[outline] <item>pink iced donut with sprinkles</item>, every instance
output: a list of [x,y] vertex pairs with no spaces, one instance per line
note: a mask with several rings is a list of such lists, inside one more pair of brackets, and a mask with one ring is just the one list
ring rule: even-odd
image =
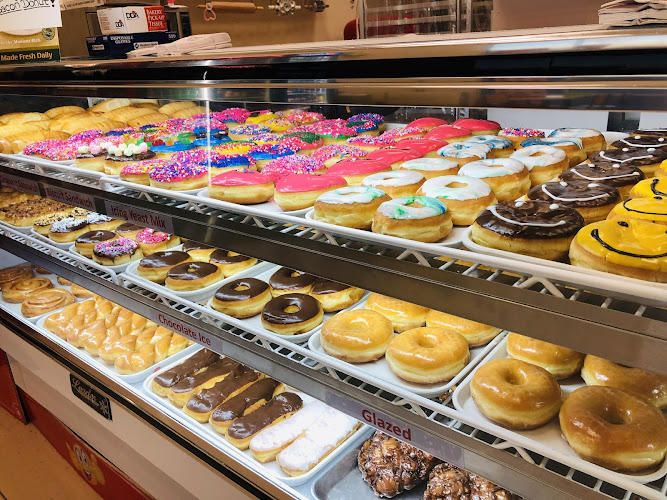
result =
[[385,148],[369,153],[366,157],[366,159],[371,159],[378,160],[387,164],[390,165],[393,170],[397,170],[403,162],[419,158],[423,155],[418,152],[408,149]]
[[383,135],[379,136],[359,135],[360,136],[353,137],[347,140],[345,144],[351,146],[356,147],[368,152],[374,151],[382,148],[395,146],[396,141]]
[[383,161],[370,159],[358,159],[356,160],[345,160],[338,163],[332,167],[327,171],[327,175],[335,175],[343,177],[350,186],[360,186],[364,178],[372,174],[383,172],[388,172],[392,170],[391,166]]
[[410,139],[403,139],[397,142],[395,147],[399,149],[406,149],[417,152],[423,157],[437,157],[437,150],[447,145],[447,142],[433,139],[418,138],[414,139],[408,138]]
[[296,154],[274,159],[264,166],[262,172],[277,179],[284,177],[290,174],[298,173],[302,174],[320,171],[324,172],[326,169],[324,162],[312,156],[308,156]]
[[464,118],[455,121],[452,125],[470,129],[473,135],[497,135],[501,128],[500,123],[490,120],[485,120],[468,118]]
[[269,174],[257,172],[256,170],[230,170],[216,176],[211,180],[208,191],[210,197],[216,199],[232,203],[243,204],[253,204],[262,203],[270,200],[274,192],[274,178]]
[[205,188],[207,184],[209,175],[208,167],[203,165],[191,164],[171,160],[163,164],[155,167],[149,173],[149,180],[151,186],[164,189],[181,191]]
[[150,228],[145,228],[137,234],[136,239],[144,255],[149,255],[154,252],[166,250],[180,244],[180,237],[173,235]]
[[449,143],[454,142],[460,142],[472,137],[472,131],[467,128],[451,125],[443,125],[430,130],[430,131],[425,134],[424,138],[429,139],[445,141]]
[[326,192],[337,188],[347,186],[347,181],[341,176],[327,174],[322,175],[314,174],[293,174],[281,179],[276,183],[274,196],[274,200],[284,211],[291,211],[305,209],[313,206],[317,198],[322,194]]
[[391,129],[384,132],[383,136],[396,140],[411,138],[422,137],[429,131],[423,127],[419,127],[407,126],[407,127]]
[[348,159],[361,158],[366,156],[367,152],[360,148],[344,144],[337,144],[333,145],[327,145],[313,152],[311,156],[320,161],[324,162],[325,166],[330,167],[336,163],[344,159]]

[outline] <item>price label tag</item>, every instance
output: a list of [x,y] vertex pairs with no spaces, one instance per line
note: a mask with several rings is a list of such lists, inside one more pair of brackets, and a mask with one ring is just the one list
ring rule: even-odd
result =
[[105,200],[106,214],[109,216],[127,221],[136,224],[149,227],[163,232],[174,233],[172,218],[168,216],[147,211],[122,204]]
[[440,438],[431,435],[407,423],[397,420],[367,406],[335,392],[327,391],[325,397],[327,404],[387,434],[459,467],[465,468],[465,461],[462,449]]
[[222,341],[218,338],[173,318],[158,311],[151,312],[151,319],[158,324],[198,343],[209,349],[222,354]]
[[96,211],[95,201],[92,196],[75,192],[71,190],[53,186],[46,184],[42,184],[45,195],[49,198],[63,203],[80,207],[92,211]]
[[4,173],[0,173],[0,183],[4,186],[11,187],[19,191],[31,194],[37,195],[41,195],[39,183],[36,181],[26,179],[10,174]]

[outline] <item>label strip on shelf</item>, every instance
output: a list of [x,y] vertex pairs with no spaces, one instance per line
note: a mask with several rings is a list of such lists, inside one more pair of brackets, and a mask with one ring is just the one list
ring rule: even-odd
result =
[[96,211],[96,205],[95,200],[92,196],[76,192],[68,189],[53,186],[41,182],[44,195],[49,198],[63,203],[80,207],[92,211]]
[[154,229],[172,234],[174,233],[172,217],[152,212],[115,202],[104,200],[107,215],[133,223],[144,226],[150,227]]
[[41,195],[40,184],[36,181],[27,179],[2,172],[0,174],[0,183],[4,186],[11,187],[19,191],[36,195]]
[[222,344],[222,340],[194,327],[186,324],[180,321],[159,311],[153,310],[150,315],[150,319],[156,323],[207,348],[220,354],[223,354]]

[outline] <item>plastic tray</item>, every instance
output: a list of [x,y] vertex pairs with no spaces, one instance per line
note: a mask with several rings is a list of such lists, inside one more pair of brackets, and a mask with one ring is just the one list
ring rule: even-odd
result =
[[[172,190],[153,187],[123,180],[122,181],[118,175],[108,175],[104,174],[100,181],[105,184],[110,184],[114,186],[119,186],[130,189],[156,195],[178,199],[186,199],[186,201],[192,201],[196,194],[206,188],[199,188],[188,190]],[[190,196],[192,198],[184,198],[180,195]]]
[[73,165],[75,161],[74,159],[68,160],[61,160],[59,161],[42,158],[39,158],[21,153],[13,155],[19,160],[25,160],[30,161],[39,160],[48,163],[54,164],[54,166],[69,166]]
[[667,300],[667,283],[656,283],[575,266],[568,264],[519,254],[480,245],[471,240],[470,235],[472,228],[467,228],[464,232],[462,239],[463,245],[470,250],[479,253],[551,268],[556,272],[552,273],[558,279],[558,271],[569,271],[568,277],[564,278],[564,282],[572,282],[572,271],[576,272],[575,283],[606,293],[605,290],[613,290],[617,293],[626,294],[632,297],[640,297],[663,307]]
[[[313,207],[291,211],[285,211],[278,206],[276,202],[272,199],[267,202],[252,205],[253,209],[259,212],[263,212],[267,216],[278,214],[285,214],[295,216],[303,216]],[[208,189],[204,189],[198,193],[198,197],[202,198],[202,202],[210,206],[213,206],[230,209],[233,205],[236,212],[245,210],[243,209],[248,206],[234,203],[226,202],[210,197],[208,193]]]
[[30,235],[32,237],[45,242],[60,249],[65,250],[69,250],[73,246],[73,242],[60,243],[52,240],[47,236],[42,235],[38,233],[31,227]]
[[[21,303],[11,303],[1,299],[0,302],[5,309],[13,315],[24,319],[33,323],[38,323],[40,319],[41,319],[56,311],[60,310],[61,308],[54,309],[54,310],[44,314],[29,318],[23,315],[21,311]],[[68,289],[70,288],[59,285],[57,281],[57,276],[53,274],[43,274],[35,273],[35,277],[44,277],[49,279],[52,283],[54,288]],[[82,300],[75,297],[75,302],[79,302]]]
[[131,261],[128,263],[120,265],[106,266],[95,262],[91,259],[87,257],[80,254],[76,249],[75,244],[70,244],[69,252],[75,254],[79,258],[83,258],[88,260],[94,264],[108,270],[112,271],[117,274],[124,271],[131,265],[138,262],[141,259]]
[[[388,246],[402,248],[409,248],[413,246],[405,242],[413,242],[413,240],[407,240],[403,238],[381,234],[379,233],[336,225],[320,221],[316,221],[318,225],[325,228],[333,233],[351,237],[355,239],[363,240]],[[454,226],[451,232],[444,238],[438,242],[432,243],[414,242],[429,246],[435,250],[438,247],[460,247],[463,234],[467,228]],[[305,216],[306,219],[315,221],[313,217],[314,209],[310,209]]]
[[[226,440],[224,436],[216,432],[208,423],[204,424],[198,422],[173,405],[167,398],[160,397],[152,391],[152,381],[159,374],[181,363],[182,359],[153,373],[144,381],[143,389],[153,400],[157,402],[179,421],[199,434],[204,434],[208,440],[231,455],[253,464],[255,468],[259,468],[266,474],[277,478],[286,484],[293,486],[304,484],[316,476],[319,472],[330,464],[335,462],[339,456],[346,453],[350,448],[358,445],[360,439],[365,439],[372,432],[370,428],[364,424],[352,435],[312,469],[308,472],[299,476],[289,476],[282,470],[275,460],[267,463],[261,463],[254,459],[249,450],[243,451],[235,447]],[[295,392],[302,398],[305,406],[316,400],[312,397],[300,392],[287,389],[287,392]]]
[[13,230],[25,234],[31,234],[32,230],[32,225],[23,227],[21,226],[16,226],[8,223],[4,221],[0,221],[0,224]]
[[[588,462],[577,455],[570,447],[562,435],[558,419],[554,419],[545,425],[536,429],[521,431],[509,430],[490,421],[479,411],[470,394],[470,385],[475,369],[455,390],[453,396],[453,403],[457,410],[465,414],[475,427],[496,436],[522,448],[528,449],[600,479],[615,483],[621,478],[643,484],[657,480],[667,474],[667,459],[658,470],[634,474],[624,474],[612,471]],[[574,376],[559,382],[565,397],[575,390],[586,385],[579,376]],[[506,351],[507,339],[504,339],[485,359],[479,366],[489,361],[508,357]]]

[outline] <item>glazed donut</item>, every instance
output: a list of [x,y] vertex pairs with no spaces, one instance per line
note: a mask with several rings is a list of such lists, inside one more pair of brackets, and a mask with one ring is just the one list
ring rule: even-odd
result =
[[382,203],[391,199],[383,190],[366,186],[349,186],[326,192],[318,198],[314,206],[313,218],[319,221],[359,229],[371,229],[375,212]]
[[121,265],[143,258],[143,253],[137,242],[131,239],[121,237],[113,240],[98,243],[93,250],[93,261],[103,265],[110,266]]
[[148,255],[157,251],[164,251],[180,244],[180,238],[177,236],[155,230],[151,228],[146,228],[137,234],[136,239],[144,255]]
[[639,168],[620,164],[611,164],[604,162],[597,162],[588,164],[580,164],[565,171],[559,175],[559,180],[568,182],[570,181],[585,180],[591,182],[606,184],[617,188],[623,199],[627,199],[630,191],[635,184],[645,179],[645,175]]
[[115,232],[120,236],[126,238],[134,239],[140,231],[141,232],[144,228],[144,227],[131,223],[124,223],[115,228]]
[[75,249],[79,254],[92,259],[93,251],[95,245],[101,242],[117,239],[119,237],[117,233],[111,231],[101,230],[96,230],[87,232],[77,238],[75,242]]
[[183,245],[182,250],[190,255],[193,261],[208,262],[212,253],[217,249],[213,247],[191,240],[187,240]]
[[253,170],[230,170],[220,174],[211,179],[208,191],[209,196],[213,198],[232,203],[245,204],[254,204],[266,202],[274,195],[274,179],[271,177]]
[[561,408],[559,417],[562,434],[576,453],[586,460],[611,470],[630,471],[639,471],[658,465],[664,460],[667,449],[667,423],[663,414],[654,406],[643,399],[623,390],[611,387],[589,386],[580,388],[568,396]]
[[487,154],[487,158],[499,158],[508,157],[514,152],[514,145],[509,139],[497,136],[498,135],[474,135],[474,136],[462,142],[465,144],[480,145],[485,145],[490,147],[491,151]]
[[449,143],[460,142],[468,138],[472,137],[472,131],[466,128],[452,125],[443,125],[430,130],[430,131],[425,134],[424,139],[429,139],[445,141]]
[[217,265],[203,262],[186,262],[177,265],[168,270],[164,285],[171,290],[180,291],[189,291],[198,290],[206,287],[223,279],[223,272]]
[[569,162],[567,155],[563,150],[551,146],[541,145],[536,145],[523,148],[511,153],[510,158],[520,161],[528,168],[532,187],[552,180],[568,168]]
[[384,316],[374,311],[360,309],[342,312],[332,317],[323,324],[320,334],[321,344],[325,352],[334,357],[350,363],[360,363],[372,361],[381,358],[385,353],[393,335],[392,323]]
[[360,300],[364,293],[363,289],[325,279],[319,278],[313,285],[309,294],[320,302],[323,308],[324,312],[333,312],[348,308],[355,304]]
[[191,256],[185,252],[181,251],[174,251],[168,250],[162,251],[154,252],[147,256],[145,256],[140,260],[137,268],[137,272],[139,276],[150,281],[158,283],[163,283],[167,276],[168,271],[175,266],[192,260]]
[[331,190],[346,186],[347,182],[343,177],[329,174],[324,175],[312,174],[293,174],[279,180],[275,185],[274,200],[279,207],[285,211],[299,210],[312,207],[319,196]]
[[34,277],[34,271],[32,265],[27,263],[0,269],[0,289],[1,289],[13,282],[20,280]]
[[607,162],[611,164],[619,164],[636,167],[642,170],[647,178],[653,177],[660,164],[667,159],[667,148],[642,148],[638,147],[632,148],[625,147],[620,149],[609,149],[595,153],[590,158],[590,163],[603,162]]
[[496,158],[487,160],[480,160],[466,164],[459,171],[459,175],[477,178],[482,180],[488,184],[494,192],[498,201],[512,201],[526,194],[530,188],[531,183],[528,169],[520,161],[509,158]]
[[487,343],[497,336],[502,330],[498,328],[469,320],[449,314],[434,310],[430,310],[426,316],[426,327],[441,328],[461,334],[466,340],[471,348],[472,347],[483,345]]
[[387,163],[375,160],[363,159],[355,160],[342,160],[334,165],[327,171],[327,175],[333,175],[343,177],[349,186],[356,186],[361,185],[363,179],[372,174],[383,172],[390,172],[392,169]]
[[216,291],[214,296],[211,301],[211,307],[215,310],[224,314],[237,318],[246,318],[254,316],[262,312],[263,308],[271,299],[271,292],[268,284],[258,279],[252,278],[242,278],[230,282],[224,285]]
[[457,162],[438,157],[439,158],[421,158],[404,162],[399,169],[400,170],[415,171],[420,173],[428,180],[437,177],[448,175],[456,175],[460,168]]
[[623,139],[618,140],[609,145],[610,149],[621,149],[625,147],[630,148],[662,148],[667,147],[667,134],[663,137],[635,135],[631,135]]
[[370,175],[363,179],[362,185],[374,187],[380,189],[392,198],[398,198],[410,196],[414,196],[417,191],[424,181],[424,176],[420,173],[415,171],[399,170],[397,171],[383,172]]
[[440,241],[452,231],[453,226],[451,216],[445,204],[434,198],[419,196],[398,198],[384,202],[379,206],[373,218],[372,227],[372,232],[430,243]]
[[603,271],[629,277],[662,283],[667,283],[667,236],[664,225],[634,220],[606,220],[587,225],[579,231],[572,242],[569,253],[570,263],[575,266]]
[[462,118],[455,121],[452,125],[465,128],[471,130],[473,135],[497,135],[501,128],[499,123],[494,121],[468,118]]
[[48,238],[55,242],[62,243],[74,242],[79,237],[89,231],[89,222],[85,219],[80,219],[72,217],[68,217],[54,222],[51,226],[48,232]]
[[391,321],[394,331],[398,333],[421,327],[425,324],[427,314],[429,309],[421,306],[375,293],[373,292],[369,296],[364,307],[369,310],[377,312],[381,314]]
[[271,289],[271,293],[274,298],[284,294],[308,294],[311,290],[313,285],[317,279],[315,276],[288,268],[283,267],[278,270],[270,277],[269,282]]
[[57,280],[58,284],[60,284],[66,286],[70,286],[73,284],[72,282],[61,277],[58,277]]
[[602,386],[613,387],[627,391],[643,398],[661,410],[667,409],[667,376],[656,374],[641,369],[623,366],[602,358],[591,355],[586,355],[581,372],[581,376],[588,386]]
[[579,138],[582,142],[582,146],[587,156],[589,156],[598,151],[605,149],[607,145],[606,141],[602,133],[594,129],[578,128],[559,128],[552,131],[549,135],[549,137],[561,138],[574,137]]
[[480,366],[474,373],[470,383],[471,395],[478,409],[490,420],[505,427],[522,430],[535,428],[545,424],[558,414],[562,401],[561,389],[555,377],[542,367],[518,359],[505,358],[490,361]]
[[532,138],[524,141],[516,148],[519,149],[537,145],[544,146],[550,146],[564,151],[568,158],[570,168],[571,167],[585,161],[587,157],[586,153],[583,149],[583,143],[581,139],[574,137],[564,137],[560,138],[556,137],[548,137],[544,138]]
[[406,125],[406,127],[420,127],[425,129],[430,130],[437,127],[450,124],[445,120],[433,117],[422,117],[414,120]]
[[405,331],[394,337],[390,342],[385,354],[385,358],[392,372],[402,379],[415,383],[428,384],[450,380],[460,372],[467,364],[470,358],[468,343],[461,334],[440,328],[421,327]]
[[583,218],[576,210],[539,200],[541,201],[527,201],[507,202],[488,207],[476,220],[471,229],[470,238],[477,244],[506,251],[552,260],[562,260],[566,258],[572,240],[584,224]]
[[544,138],[545,134],[543,131],[529,128],[518,127],[516,128],[504,128],[498,132],[498,136],[505,138],[511,141],[516,149],[521,143],[527,139],[534,138]]
[[583,181],[569,181],[549,182],[536,186],[529,191],[525,198],[532,200],[542,200],[573,208],[581,214],[586,224],[605,219],[614,206],[621,201],[621,196],[617,189],[609,185],[589,182]]
[[607,218],[610,220],[621,219],[626,220],[631,219],[654,223],[658,224],[667,225],[667,197],[660,196],[656,196],[652,198],[632,198],[617,204],[609,213]]
[[488,145],[477,145],[467,144],[464,142],[459,142],[457,143],[449,144],[438,150],[437,154],[441,157],[450,161],[456,162],[461,167],[468,163],[486,158],[491,149]]
[[419,152],[408,149],[404,149],[384,148],[372,152],[367,155],[365,159],[378,161],[390,165],[392,170],[397,170],[404,162],[419,158],[422,156]]
[[21,304],[21,313],[27,318],[38,316],[61,308],[73,303],[75,299],[72,293],[64,289],[58,288],[49,288],[35,291],[27,296]]
[[659,178],[658,177],[651,179],[646,179],[638,183],[630,189],[629,198],[647,198],[652,199],[657,196],[667,199],[667,178]]
[[8,284],[2,288],[2,299],[11,303],[19,303],[26,299],[31,293],[53,287],[53,283],[48,278],[40,277],[34,278],[27,278],[15,281]]
[[282,335],[294,335],[309,332],[322,323],[323,319],[323,310],[319,302],[311,296],[299,293],[289,293],[281,295],[270,300],[263,308],[261,319],[264,328],[274,333]]
[[[417,139],[403,139],[396,143],[396,147],[400,149],[407,149],[419,153],[422,158],[439,158],[437,151],[448,144],[448,142],[430,139],[419,138]],[[412,159],[407,161],[413,161]]]
[[507,338],[507,344],[506,348],[508,355],[512,358],[517,359],[542,367],[558,379],[564,379],[576,374],[580,371],[585,355],[571,349],[521,335],[514,333],[510,333]]
[[483,210],[487,207],[498,203],[495,194],[489,185],[480,179],[458,175],[452,175],[433,178],[426,181],[416,193],[420,196],[434,197],[446,205],[451,214],[453,225],[471,225]]
[[225,278],[227,278],[256,265],[258,261],[256,258],[243,255],[231,251],[220,249],[215,249],[210,255],[208,261],[209,262],[218,266],[222,271]]

